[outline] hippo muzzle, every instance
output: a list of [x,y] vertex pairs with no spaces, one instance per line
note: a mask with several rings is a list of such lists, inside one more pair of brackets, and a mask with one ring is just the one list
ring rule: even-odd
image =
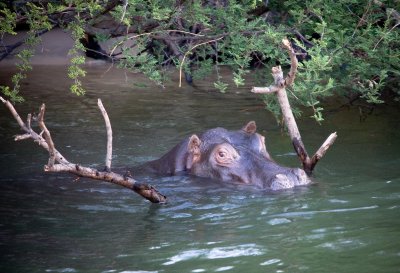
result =
[[298,168],[289,168],[280,166],[269,158],[265,157],[263,153],[258,153],[243,146],[238,146],[234,147],[229,143],[225,142],[209,147],[209,150],[202,154],[191,163],[193,163],[188,170],[192,175],[203,177],[208,177],[225,181],[230,181],[247,184],[252,184],[260,188],[274,190],[278,190],[287,189],[309,184],[311,181],[303,170]]

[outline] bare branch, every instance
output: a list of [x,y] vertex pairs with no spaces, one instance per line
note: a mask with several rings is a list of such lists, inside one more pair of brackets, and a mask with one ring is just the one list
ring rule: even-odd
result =
[[55,161],[55,147],[49,131],[46,126],[44,122],[45,104],[42,104],[38,117],[38,122],[39,126],[43,132],[44,136],[44,140],[45,138],[47,145],[48,143],[49,159],[48,166],[52,167],[54,165]]
[[29,130],[16,111],[11,103],[7,100],[6,100],[0,96],[0,100],[4,103],[11,113],[21,128],[23,130],[28,133],[29,133]]
[[261,94],[269,94],[277,92],[280,88],[279,88],[274,85],[270,85],[269,87],[253,87],[251,90],[252,93]]
[[308,175],[310,175],[312,174],[312,170],[310,170],[311,162],[310,158],[301,139],[302,138],[293,138],[292,141],[293,146],[302,164],[303,168]]
[[286,87],[292,85],[295,79],[296,74],[297,72],[298,62],[295,51],[293,49],[289,40],[285,38],[285,39],[282,40],[283,47],[288,51],[290,57],[291,63],[290,71],[289,72],[285,80],[285,83]]
[[98,99],[98,107],[99,107],[104,119],[106,127],[107,135],[107,150],[105,164],[105,168],[107,172],[111,171],[112,151],[112,130],[110,121],[107,113],[100,99]]
[[272,75],[274,79],[274,84],[273,84],[268,87],[253,87],[250,92],[264,94],[268,94],[277,92],[283,88],[284,88],[286,83],[285,82],[283,75],[283,70],[282,72],[281,66],[275,66],[277,67],[272,67]]
[[[291,136],[292,142],[294,139],[298,139],[298,142],[302,144],[301,136],[295,119],[287,96],[287,93],[284,87],[282,88],[276,92],[279,104],[280,104],[281,109],[284,120],[289,132],[290,138]],[[303,150],[306,151],[306,150],[303,146]]]
[[333,144],[337,137],[337,133],[335,132],[330,135],[316,152],[312,158],[311,159],[311,171],[317,163],[325,154],[331,145]]
[[27,127],[29,130],[30,132],[32,130],[31,125],[32,115],[29,113],[27,116]]
[[74,174],[83,177],[107,182],[115,184],[129,189],[134,191],[140,195],[153,203],[166,203],[166,197],[160,193],[153,187],[151,185],[138,183],[137,181],[132,178],[123,176],[119,174],[113,172],[103,171],[99,171],[95,169],[78,165],[76,164],[71,163],[67,164],[56,164],[52,166],[45,166],[45,172],[66,172]]
[[19,141],[31,138],[31,135],[27,133],[27,134],[20,135],[16,135],[14,138],[14,141]]
[[292,32],[302,41],[309,46],[313,47],[314,45],[315,44],[310,41],[305,37],[296,29],[291,29],[291,33]]
[[297,125],[287,96],[286,87],[291,86],[294,82],[297,71],[298,63],[295,53],[288,39],[283,39],[282,42],[284,48],[288,51],[291,62],[291,66],[288,75],[284,78],[282,70],[280,66],[272,67],[272,75],[274,79],[274,83],[268,87],[253,87],[251,92],[256,93],[275,93],[277,97],[288,132],[295,150],[303,166],[304,171],[310,176],[315,166],[319,160],[325,154],[327,150],[333,143],[337,136],[335,132],[325,141],[312,158],[310,158],[302,141],[300,133]]
[[[4,103],[20,126],[27,134],[16,136],[15,140],[19,140],[31,138],[32,139],[49,152],[50,156],[49,163],[44,166],[44,172],[66,172],[83,177],[104,181],[122,186],[132,190],[153,203],[166,203],[166,197],[160,193],[151,185],[139,183],[132,178],[123,176],[119,174],[108,171],[99,171],[93,168],[84,167],[77,164],[71,163],[60,153],[56,150],[50,134],[44,122],[45,104],[42,105],[39,113],[38,122],[41,129],[42,133],[38,134],[30,128],[31,115],[28,116],[29,129],[24,123],[11,103],[0,96],[0,100]],[[44,138],[40,135],[43,133]],[[111,157],[106,156],[111,159]]]
[[128,4],[128,1],[127,0],[123,0],[123,13],[120,20],[120,23],[122,23],[124,19],[126,12]]

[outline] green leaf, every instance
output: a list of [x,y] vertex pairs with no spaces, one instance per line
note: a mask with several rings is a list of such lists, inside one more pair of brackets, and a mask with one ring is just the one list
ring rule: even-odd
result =
[[225,93],[228,86],[229,85],[219,80],[218,81],[214,83],[214,87],[220,91],[221,93]]

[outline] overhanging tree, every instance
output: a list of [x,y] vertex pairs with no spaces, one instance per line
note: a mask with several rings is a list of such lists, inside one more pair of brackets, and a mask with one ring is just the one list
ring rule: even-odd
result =
[[[33,47],[39,40],[41,34],[55,27],[69,28],[76,43],[70,51],[72,58],[68,75],[73,81],[71,89],[74,93],[83,94],[84,88],[80,80],[85,74],[83,65],[86,60],[76,53],[83,51],[90,55],[106,59],[123,68],[144,73],[153,81],[162,86],[168,81],[167,68],[173,66],[185,76],[188,82],[195,81],[216,73],[215,88],[225,93],[229,81],[218,72],[222,65],[231,67],[233,81],[236,86],[244,85],[247,77],[256,77],[261,85],[271,81],[269,74],[271,67],[279,63],[284,69],[291,63],[279,45],[282,38],[288,37],[300,61],[296,83],[287,90],[292,106],[301,105],[309,107],[313,110],[313,116],[318,122],[322,120],[320,99],[337,93],[352,101],[360,98],[372,103],[382,103],[382,90],[387,87],[397,90],[400,63],[399,6],[398,1],[311,0],[265,1],[256,0],[238,1],[211,0],[207,1],[163,0],[150,1],[140,0],[96,0],[87,1],[79,0],[57,1],[20,1],[8,5],[2,4],[0,28],[0,37],[15,33],[17,25],[26,24],[29,30],[27,44]],[[19,94],[20,84],[30,67],[29,58],[35,53],[28,49],[17,53],[20,60],[19,71],[13,78],[13,86],[1,86],[4,94],[14,101],[23,100]],[[108,53],[98,47],[97,41],[107,40],[114,37],[122,38]],[[274,96],[263,96],[267,109],[280,116],[280,109]],[[3,42],[1,46],[1,59],[12,53],[21,43],[6,46]],[[129,46],[123,41],[132,41],[133,45]],[[300,112],[294,107],[295,114]]]

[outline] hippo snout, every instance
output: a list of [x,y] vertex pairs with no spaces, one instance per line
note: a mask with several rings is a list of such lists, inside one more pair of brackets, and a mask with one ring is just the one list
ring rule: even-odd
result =
[[292,188],[296,186],[306,185],[310,183],[311,181],[307,175],[304,170],[297,168],[293,169],[289,169],[287,173],[280,173],[275,175],[270,186],[271,190],[279,190]]
[[296,186],[306,185],[311,183],[311,181],[310,179],[304,170],[297,168],[296,168],[292,170],[295,176],[294,183],[295,187]]

